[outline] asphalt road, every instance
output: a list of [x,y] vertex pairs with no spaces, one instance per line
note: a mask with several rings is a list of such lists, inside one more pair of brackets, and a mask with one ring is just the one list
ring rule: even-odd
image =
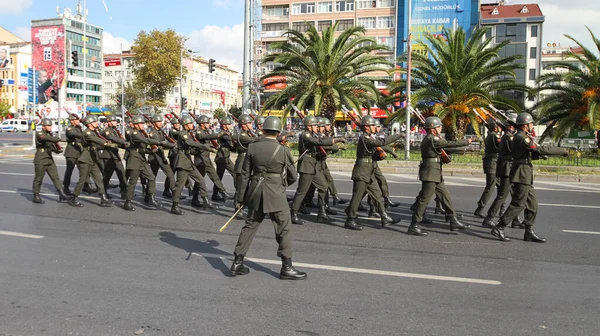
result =
[[[294,260],[297,268],[308,272],[307,281],[282,281],[277,278],[280,266],[270,222],[265,220],[249,252],[250,275],[229,277],[228,270],[242,221],[235,221],[224,234],[217,231],[232,212],[231,201],[217,212],[196,210],[183,200],[184,216],[169,215],[167,200],[165,211],[144,210],[138,197],[133,214],[117,207],[100,209],[97,197],[84,197],[85,207],[76,209],[59,203],[47,176],[43,188],[44,205],[31,204],[32,159],[17,154],[0,156],[0,335],[135,335],[278,335],[599,335],[600,279],[599,232],[600,184],[541,182],[535,184],[540,205],[536,232],[550,241],[544,245],[522,242],[522,230],[506,229],[513,242],[496,242],[472,215],[484,181],[476,178],[446,178],[456,207],[473,227],[464,233],[451,233],[441,216],[431,215],[435,222],[427,226],[429,237],[417,237],[405,235],[409,220],[409,206],[421,186],[415,176],[387,175],[393,195],[402,205],[389,212],[404,219],[400,224],[381,230],[376,220],[360,219],[366,230],[356,232],[343,229],[343,216],[335,216],[337,222],[329,225],[311,222],[303,226],[293,226]],[[339,191],[348,199],[352,188],[348,173],[334,173]],[[161,194],[164,178],[159,177],[158,189]],[[62,174],[65,160],[57,159]],[[231,189],[231,178],[226,174],[226,185]],[[316,214],[304,218],[314,221]]]
[[20,132],[16,133],[8,132],[0,132],[0,146],[11,146],[28,145],[32,145],[32,136],[31,132]]

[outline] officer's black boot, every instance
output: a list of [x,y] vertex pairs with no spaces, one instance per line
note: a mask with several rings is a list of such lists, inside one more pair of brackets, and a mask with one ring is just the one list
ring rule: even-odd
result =
[[503,223],[501,219],[498,224],[491,230],[491,234],[498,238],[500,241],[504,241],[505,242],[510,241],[510,238],[506,237],[504,231],[503,231],[506,226],[507,225]]
[[486,215],[483,211],[484,209],[485,208],[479,205],[478,206],[476,210],[475,209],[474,215],[475,217],[484,218],[486,217]]
[[328,223],[333,223],[334,221],[327,213],[324,205],[321,205],[318,212],[317,219],[319,222]]
[[82,203],[78,201],[78,197],[73,195],[68,204],[75,207],[83,207],[83,205]]
[[113,198],[110,194],[106,193],[106,198],[110,200]]
[[249,273],[250,271],[248,267],[247,267],[243,264],[244,256],[234,254],[234,260],[232,265],[230,268],[230,270],[233,276],[240,275],[245,275]]
[[338,214],[338,212],[330,208],[329,205],[325,205],[325,209],[327,214],[331,215],[335,215],[334,216]]
[[311,213],[310,210],[308,210],[306,206],[304,205],[306,204],[302,204],[299,209],[298,212],[302,213],[303,214],[309,214]]
[[424,224],[430,224],[434,222],[429,218],[427,217],[425,213],[424,212],[423,217],[421,223]]
[[69,188],[67,187],[64,188],[64,192],[67,196],[71,196],[73,195]]
[[382,227],[385,227],[389,225],[395,224],[401,222],[401,219],[399,218],[395,219],[388,215],[386,211],[382,209],[380,213]]
[[368,215],[369,218],[380,218],[380,215],[376,212],[375,207],[374,205],[370,205]]
[[334,206],[337,206],[339,204],[343,204],[347,203],[348,200],[342,199],[336,194],[332,195],[333,201]]
[[203,202],[202,207],[205,209],[212,209],[216,210],[220,208],[219,207],[215,205],[213,205],[210,201],[207,196],[203,196],[202,198]]
[[130,200],[126,200],[123,205],[123,209],[127,211],[135,211],[135,207],[133,207],[132,202]]
[[353,218],[350,218],[348,217],[344,225],[345,228],[352,230],[363,230],[363,227],[357,224]]
[[289,258],[282,257],[282,267],[280,273],[280,279],[283,280],[303,280],[307,278],[307,274],[305,272],[301,272],[295,269],[292,264],[292,260],[293,259]]
[[45,201],[40,198],[39,193],[34,193],[33,196],[32,202],[38,204],[45,204]]
[[193,196],[192,200],[191,201],[191,205],[195,207],[202,207],[202,203],[199,201],[198,196]]
[[211,199],[213,201],[221,202],[225,202],[227,200],[223,197],[217,192],[212,194]]
[[312,200],[311,200],[305,204],[307,207],[314,208],[318,208],[318,205]]
[[441,206],[440,202],[437,199],[436,201],[435,214],[446,214],[446,212]]
[[171,210],[171,213],[177,215],[183,215],[184,213],[179,207],[179,202],[173,202]]
[[446,217],[446,221],[450,223],[450,231],[462,230],[470,227],[470,225],[466,225],[461,223],[457,218],[458,217]]
[[540,243],[546,243],[546,239],[540,237],[535,234],[531,225],[527,225],[525,228],[524,239],[524,241]]
[[482,223],[482,227],[487,228],[492,228],[496,225],[495,224],[493,220],[493,217],[489,215],[487,215],[483,221]]
[[68,202],[69,198],[62,189],[58,189],[60,190],[57,190],[59,195],[59,202],[63,203],[64,202]]
[[408,229],[408,235],[422,236],[426,236],[428,235],[427,232],[422,231],[418,224],[413,220]]
[[149,194],[146,198],[145,200],[145,204],[153,208],[158,209],[162,208],[161,204],[158,202],[157,201],[154,194]]
[[170,189],[165,189],[163,192],[162,196],[165,198],[170,199],[172,198],[172,193]]
[[296,224],[301,225],[305,224],[305,221],[300,219],[299,219],[298,215],[296,211],[291,210],[291,214],[292,224]]
[[384,203],[386,208],[391,207],[397,207],[401,204],[391,201],[389,197],[384,197]]
[[522,219],[518,216],[514,218],[511,224],[511,228],[520,229],[524,229],[526,225],[524,224]]
[[108,184],[108,188],[115,189],[113,188],[118,188],[119,186],[118,184],[110,183]]
[[102,194],[100,194],[100,206],[103,207],[111,207],[113,206],[113,202],[108,199],[106,195],[106,193]]

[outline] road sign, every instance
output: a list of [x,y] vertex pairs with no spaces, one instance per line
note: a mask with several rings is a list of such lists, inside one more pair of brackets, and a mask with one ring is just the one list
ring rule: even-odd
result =
[[104,63],[105,67],[114,66],[120,66],[121,64],[121,59],[119,58],[108,58],[104,60]]

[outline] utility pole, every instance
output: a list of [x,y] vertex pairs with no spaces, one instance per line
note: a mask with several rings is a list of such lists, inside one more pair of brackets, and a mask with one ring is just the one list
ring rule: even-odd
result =
[[247,113],[249,108],[250,98],[250,68],[252,44],[251,41],[252,39],[250,31],[251,9],[251,0],[245,0],[244,30],[244,39],[243,70],[243,81],[242,104],[242,112]]
[[410,109],[411,107],[411,84],[412,52],[411,42],[412,37],[411,30],[411,22],[412,0],[408,0],[408,13],[407,17],[408,23],[407,53],[407,76],[406,97],[407,95],[406,104],[406,116],[405,145],[405,160],[410,160],[410,141],[411,129],[410,125],[411,113]]
[[32,114],[31,121],[32,121],[32,125],[34,125],[32,132],[32,146],[35,146],[35,123],[33,122],[35,118],[37,109],[37,105],[36,100],[38,88],[37,89],[38,82],[37,84],[36,72],[35,67],[32,67],[32,74],[33,80],[32,78],[33,83],[32,87],[33,93]]
[[123,53],[122,43],[120,44],[121,54],[121,61],[120,59],[122,73],[121,80],[121,118],[122,116],[121,122],[122,130],[122,134],[125,134],[125,108],[124,99],[125,95],[124,90],[125,90],[124,83],[124,77],[125,72],[124,68]]
[[87,112],[87,94],[86,96],[87,88],[86,79],[87,73],[86,75],[87,60],[86,62],[87,56],[87,50],[86,45],[87,35],[86,37],[87,29],[87,13],[86,0],[83,0],[83,36],[82,40],[83,44],[83,108],[84,116]]

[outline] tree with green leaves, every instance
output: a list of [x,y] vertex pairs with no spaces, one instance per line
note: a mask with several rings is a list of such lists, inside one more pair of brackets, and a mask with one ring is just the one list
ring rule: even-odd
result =
[[310,24],[307,33],[289,29],[284,35],[289,38],[285,41],[272,43],[273,48],[281,51],[266,56],[262,62],[276,64],[275,70],[262,77],[260,81],[269,80],[270,84],[286,83],[286,88],[268,98],[262,110],[278,109],[287,104],[285,109],[286,115],[290,110],[290,102],[302,109],[313,107],[316,115],[321,115],[334,121],[336,112],[344,105],[358,110],[370,100],[375,100],[379,93],[374,84],[366,75],[379,71],[385,71],[387,66],[392,65],[382,56],[373,53],[390,50],[385,46],[377,44],[372,38],[364,36],[365,28],[360,26],[349,28],[336,37],[338,30],[338,23],[320,32]]
[[[135,79],[134,86],[144,92],[147,99],[147,103],[156,106],[164,106],[164,102],[166,95],[171,89],[177,85],[181,70],[181,66],[182,52],[185,40],[172,29],[164,31],[154,30],[148,33],[144,31],[140,31],[132,46],[132,51],[134,54],[132,65],[132,69]],[[184,57],[188,56],[185,52]]]
[[[116,92],[112,97],[114,101],[120,101],[122,96],[124,99],[123,104],[126,110],[131,112],[135,114],[135,111],[139,108],[144,105],[146,100],[144,96],[144,92],[140,89],[136,87],[132,82],[127,82],[123,88],[120,84]],[[121,106],[116,106],[117,110],[121,108]],[[164,101],[162,104],[164,105]]]
[[[412,53],[412,105],[423,110],[427,115],[435,115],[442,119],[448,139],[464,138],[466,127],[470,122],[477,131],[480,122],[473,110],[475,108],[488,108],[489,104],[520,111],[520,104],[501,95],[501,92],[510,90],[528,92],[529,88],[515,82],[515,70],[525,66],[517,63],[519,56],[499,57],[499,51],[511,42],[507,40],[493,46],[494,37],[485,38],[486,28],[475,29],[467,40],[467,32],[461,27],[455,30],[444,29],[442,37],[435,37],[430,33],[424,35],[428,43],[423,43],[426,53]],[[391,83],[389,96],[404,92],[406,80]],[[406,114],[404,108],[390,116],[389,120],[400,119]],[[407,62],[407,54],[400,58],[401,62]]]
[[11,105],[7,103],[4,101],[0,101],[0,121],[4,120],[10,113]]
[[544,123],[550,122],[542,137],[550,135],[557,140],[568,134],[571,129],[590,130],[600,129],[600,41],[588,27],[588,29],[595,45],[595,49],[589,49],[568,34],[564,36],[576,43],[581,49],[581,53],[575,53],[571,50],[566,52],[564,61],[552,63],[552,66],[566,71],[556,72],[543,75],[537,79],[539,93],[548,93],[533,107],[538,113],[538,122]]

